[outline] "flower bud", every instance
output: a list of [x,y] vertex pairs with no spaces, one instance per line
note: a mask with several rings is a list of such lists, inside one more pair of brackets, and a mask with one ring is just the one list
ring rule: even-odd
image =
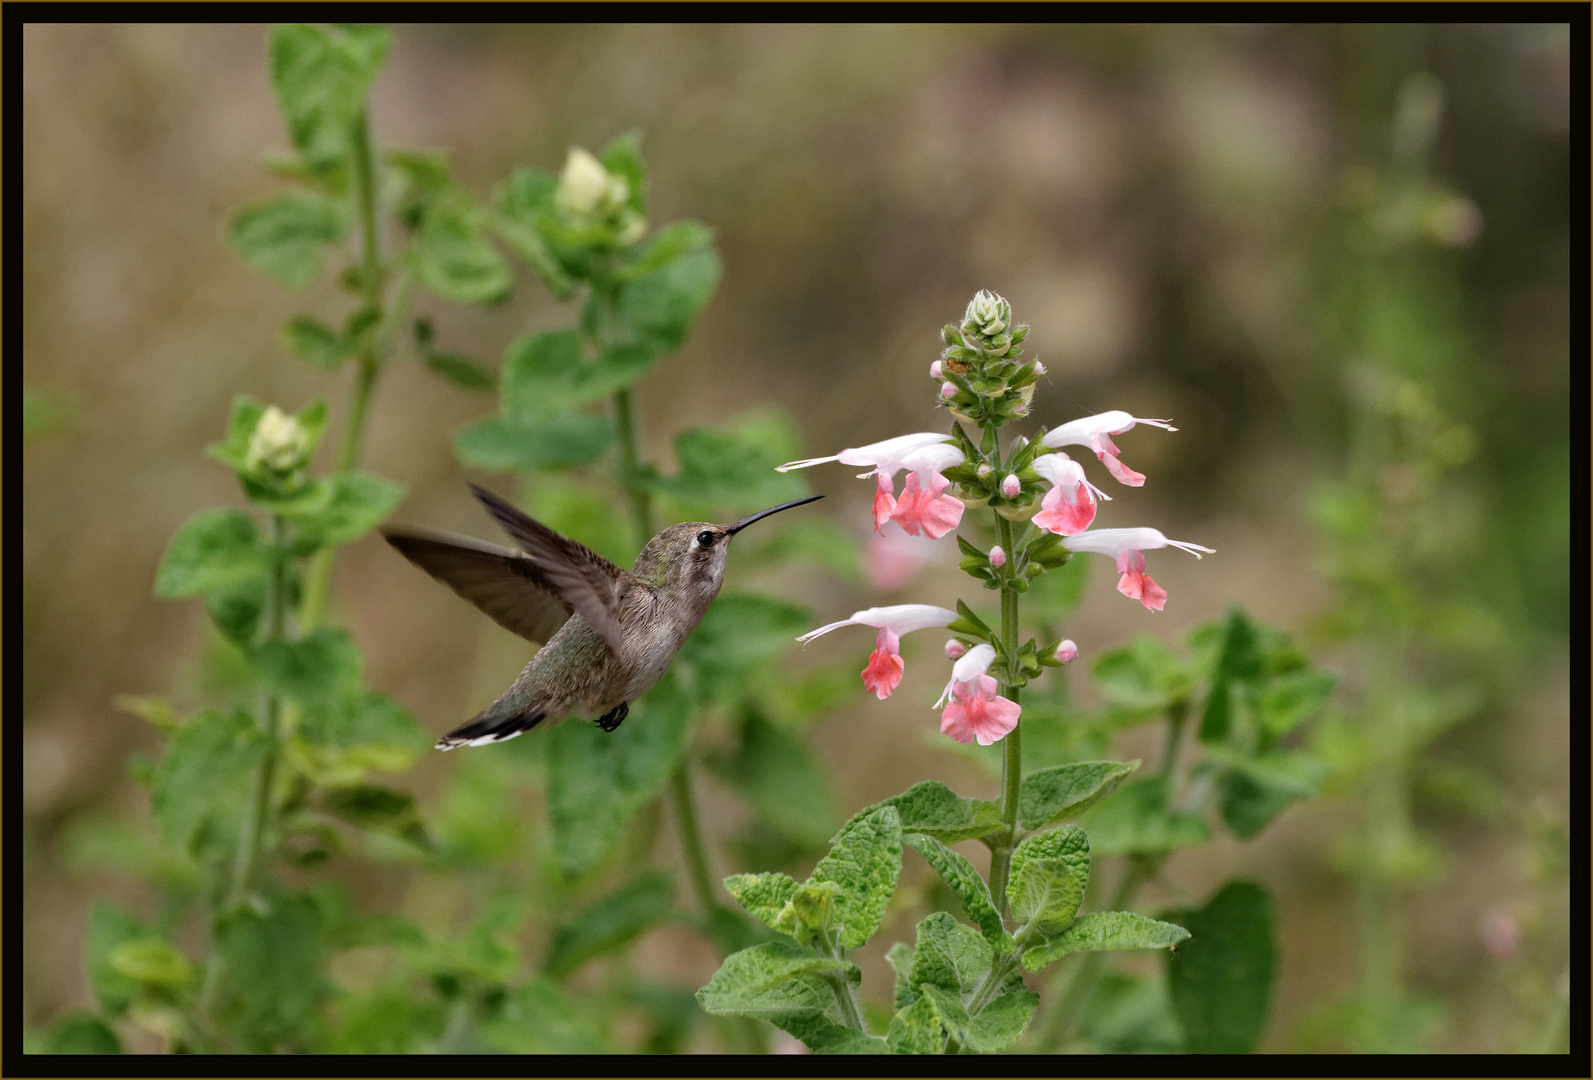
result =
[[1021,482],[1015,474],[1008,474],[1002,482],[1001,489],[1003,495],[1008,498],[1014,498],[1021,492]]
[[986,478],[993,472],[992,466],[988,462],[979,464],[976,473],[981,479]]
[[939,379],[943,377],[942,370],[943,372],[941,360],[933,361],[930,367],[930,374],[932,378]]
[[947,382],[942,385],[940,392],[940,396],[944,399],[950,399],[956,396],[958,389],[954,384]]
[[956,660],[965,654],[968,650],[966,645],[957,639],[949,639],[945,645],[945,654],[948,659]]
[[599,209],[609,189],[610,176],[600,161],[584,148],[574,147],[569,150],[555,195],[555,203],[560,210],[572,216],[590,216]]
[[254,473],[263,469],[282,474],[292,473],[307,464],[312,441],[310,433],[296,418],[285,413],[275,405],[270,405],[261,415],[251,436],[246,459],[246,468]]
[[1065,665],[1076,659],[1079,653],[1076,643],[1069,639],[1061,641],[1053,655],[1058,662]]
[[1003,549],[998,545],[991,548],[989,554],[989,560],[991,565],[998,568],[1004,565],[1007,561],[1007,556]]
[[1047,374],[1047,370],[1043,364],[1037,360],[1034,364],[1034,371],[1037,376],[1043,376]]

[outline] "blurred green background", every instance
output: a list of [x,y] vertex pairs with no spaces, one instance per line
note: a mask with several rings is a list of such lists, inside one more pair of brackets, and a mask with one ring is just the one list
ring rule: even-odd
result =
[[[1469,431],[1470,450],[1438,497],[1436,592],[1465,599],[1464,650],[1490,687],[1486,705],[1440,737],[1428,756],[1492,778],[1495,811],[1432,798],[1414,812],[1445,852],[1438,873],[1410,901],[1409,983],[1449,1001],[1442,1050],[1515,1050],[1565,959],[1568,910],[1563,882],[1541,869],[1566,820],[1569,770],[1569,34],[1565,25],[1243,27],[402,26],[373,103],[378,139],[450,151],[460,180],[480,194],[518,163],[558,169],[568,149],[639,129],[652,173],[652,220],[691,216],[717,229],[725,279],[689,342],[638,386],[644,451],[663,461],[678,430],[775,403],[794,414],[813,455],[935,425],[929,369],[941,327],[982,287],[1009,297],[1047,368],[1033,416],[1048,425],[1111,408],[1176,420],[1177,437],[1141,430],[1120,438],[1126,460],[1152,479],[1112,507],[1110,525],[1149,524],[1219,551],[1204,563],[1165,557],[1152,569],[1173,598],[1159,617],[1125,601],[1099,573],[1068,631],[1089,658],[1149,630],[1170,639],[1238,601],[1259,619],[1291,628],[1356,691],[1356,630],[1332,619],[1345,555],[1313,523],[1314,493],[1365,458],[1366,370],[1409,378],[1432,408]],[[156,746],[156,732],[111,702],[195,679],[203,611],[150,597],[153,570],[171,533],[198,507],[237,501],[232,477],[201,457],[237,391],[291,406],[348,388],[285,357],[275,327],[333,290],[292,297],[247,268],[220,241],[226,210],[274,189],[259,160],[287,140],[265,76],[263,26],[23,27],[24,682],[22,691],[26,1022],[34,1026],[89,998],[78,955],[83,919],[95,895],[140,903],[136,885],[87,867],[69,842],[75,822],[144,808],[148,795],[128,777],[128,757]],[[368,656],[368,679],[440,733],[489,701],[525,661],[525,648],[368,537],[338,561],[336,603]],[[1293,810],[1251,845],[1225,840],[1172,860],[1166,879],[1194,896],[1239,873],[1264,881],[1280,901],[1281,996],[1263,1050],[1298,1049],[1307,1017],[1355,980],[1354,893],[1333,859],[1355,817],[1346,797],[1329,795]],[[375,403],[365,462],[410,489],[396,520],[492,537],[449,447],[453,431],[492,408],[407,364],[389,373]],[[934,776],[974,795],[985,774],[926,745],[928,696],[902,693],[883,704],[861,695],[815,733],[843,813]],[[513,337],[569,318],[526,279],[508,304],[478,311],[436,305],[439,338],[492,364]],[[703,983],[717,959],[690,934],[663,929],[642,943],[638,966]],[[871,487],[836,473],[812,478],[830,513],[863,536]],[[963,588],[949,545],[893,602],[941,602]],[[366,904],[402,892],[409,907],[457,903],[444,886],[415,890],[396,871],[351,883]],[[787,581],[826,622],[882,594]],[[740,804],[707,782],[698,798],[711,835],[731,834]],[[1429,150],[1414,154],[1422,103],[1442,99]],[[403,781],[425,793],[452,764],[435,755]],[[1429,201],[1403,211],[1395,197],[1404,166]]]

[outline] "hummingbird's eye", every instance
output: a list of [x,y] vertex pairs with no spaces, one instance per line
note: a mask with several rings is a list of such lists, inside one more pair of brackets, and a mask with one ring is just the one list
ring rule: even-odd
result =
[[696,541],[699,547],[704,548],[708,548],[712,546],[715,540],[715,535],[711,532],[705,531],[697,535]]

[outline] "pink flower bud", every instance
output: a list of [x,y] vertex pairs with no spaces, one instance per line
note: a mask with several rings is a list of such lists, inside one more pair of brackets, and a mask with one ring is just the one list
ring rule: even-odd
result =
[[991,548],[989,554],[989,560],[991,565],[998,568],[1006,564],[1007,557],[1003,549],[998,545]]
[[1043,363],[1036,361],[1034,365],[1034,370],[1036,374],[1042,376],[1048,373]]
[[953,384],[948,382],[941,386],[940,396],[945,399],[949,399],[953,397],[957,394],[957,387]]
[[992,466],[988,463],[981,463],[976,470],[977,474],[981,479],[989,476],[993,471]]
[[1076,643],[1070,639],[1061,641],[1053,655],[1055,659],[1062,664],[1066,665],[1076,659],[1079,653]]
[[957,660],[967,652],[967,646],[963,643],[956,639],[948,639],[945,645],[945,654],[948,659]]
[[1015,474],[1008,474],[1002,482],[1001,489],[1003,495],[1009,498],[1014,498],[1021,492],[1021,482]]
[[942,378],[942,362],[938,360],[933,362],[930,367],[930,373],[931,377],[937,379]]

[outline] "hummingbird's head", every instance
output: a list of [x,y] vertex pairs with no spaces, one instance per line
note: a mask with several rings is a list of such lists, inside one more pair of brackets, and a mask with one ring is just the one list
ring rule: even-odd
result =
[[700,602],[704,610],[717,594],[722,584],[728,547],[731,539],[750,524],[774,513],[818,499],[823,496],[811,496],[771,508],[730,523],[685,522],[667,528],[655,536],[639,555],[633,572],[638,579],[662,587],[668,592]]

